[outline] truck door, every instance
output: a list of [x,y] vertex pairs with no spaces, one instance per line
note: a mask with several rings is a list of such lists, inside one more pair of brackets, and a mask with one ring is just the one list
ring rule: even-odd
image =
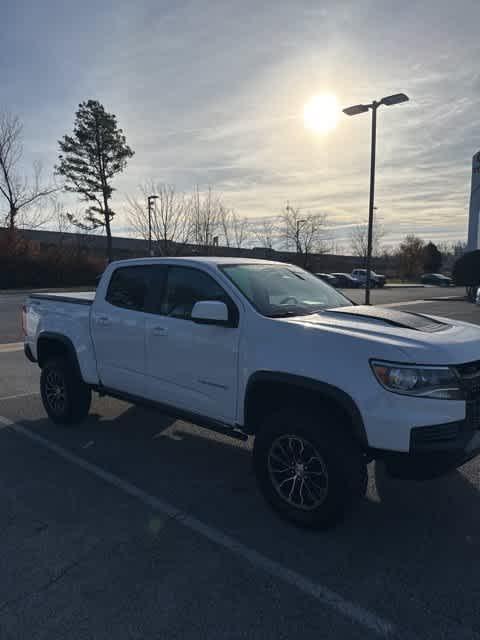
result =
[[105,299],[96,299],[92,309],[91,327],[99,374],[103,386],[142,397],[145,395],[145,328],[147,315],[145,311],[151,271],[151,267],[145,265],[117,267],[112,274],[106,294]]
[[204,300],[223,300],[238,318],[238,309],[219,283],[206,272],[196,268],[181,266],[168,266],[166,286],[164,286],[164,272],[160,276],[162,285],[151,287],[158,291],[159,297],[155,312],[148,316],[146,328],[147,395],[151,399],[230,424],[234,423],[237,390],[238,356],[240,333],[239,326],[231,327],[197,324],[191,318],[191,311],[196,302]]

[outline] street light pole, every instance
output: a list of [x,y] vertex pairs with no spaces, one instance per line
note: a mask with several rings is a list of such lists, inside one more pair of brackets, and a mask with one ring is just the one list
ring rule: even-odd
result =
[[151,258],[152,254],[152,230],[151,215],[151,211],[152,201],[158,199],[158,195],[151,195],[147,197],[148,213],[148,254]]
[[369,212],[368,227],[367,253],[366,264],[366,278],[365,301],[366,306],[370,304],[371,265],[372,248],[373,240],[373,226],[374,204],[375,178],[376,156],[376,129],[378,102],[374,101],[372,104],[372,120],[371,143],[371,155],[370,178]]
[[374,101],[369,104],[359,104],[343,109],[344,114],[352,116],[372,110],[371,152],[370,181],[369,209],[368,226],[367,254],[365,267],[366,269],[365,305],[370,305],[371,264],[373,237],[373,226],[374,202],[375,180],[376,141],[377,108],[382,105],[390,106],[410,100],[406,94],[401,93],[383,97],[380,101]]

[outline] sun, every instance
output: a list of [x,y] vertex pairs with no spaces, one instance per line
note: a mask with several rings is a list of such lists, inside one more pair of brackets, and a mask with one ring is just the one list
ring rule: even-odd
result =
[[339,109],[337,100],[335,96],[331,94],[327,94],[312,97],[304,106],[304,126],[307,128],[319,133],[327,133],[335,128],[339,117]]

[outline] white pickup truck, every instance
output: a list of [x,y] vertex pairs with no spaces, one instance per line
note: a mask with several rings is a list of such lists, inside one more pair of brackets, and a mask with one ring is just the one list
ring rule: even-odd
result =
[[[372,288],[383,288],[386,283],[386,276],[377,273],[370,269],[370,284]],[[351,273],[351,277],[352,277],[359,281],[362,285],[366,286],[367,276],[367,270],[362,268],[363,269],[354,269]]]
[[149,258],[110,263],[94,294],[31,294],[23,310],[26,356],[41,367],[41,393],[46,412],[55,423],[68,424],[79,422],[88,415],[92,392],[158,406],[164,412],[241,439],[255,435],[253,458],[258,483],[267,500],[284,517],[302,526],[325,528],[339,521],[354,501],[365,492],[368,461],[381,458],[394,476],[421,479],[437,476],[459,466],[480,452],[480,328],[471,324],[373,306],[354,306],[347,298],[308,272],[290,264],[234,258]]

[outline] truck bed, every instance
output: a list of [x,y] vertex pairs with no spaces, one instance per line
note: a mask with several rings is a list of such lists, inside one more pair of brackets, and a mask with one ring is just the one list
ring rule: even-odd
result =
[[86,291],[82,292],[42,293],[35,293],[28,296],[32,299],[49,300],[60,302],[64,302],[87,305],[91,305],[93,303],[95,296],[95,291]]

